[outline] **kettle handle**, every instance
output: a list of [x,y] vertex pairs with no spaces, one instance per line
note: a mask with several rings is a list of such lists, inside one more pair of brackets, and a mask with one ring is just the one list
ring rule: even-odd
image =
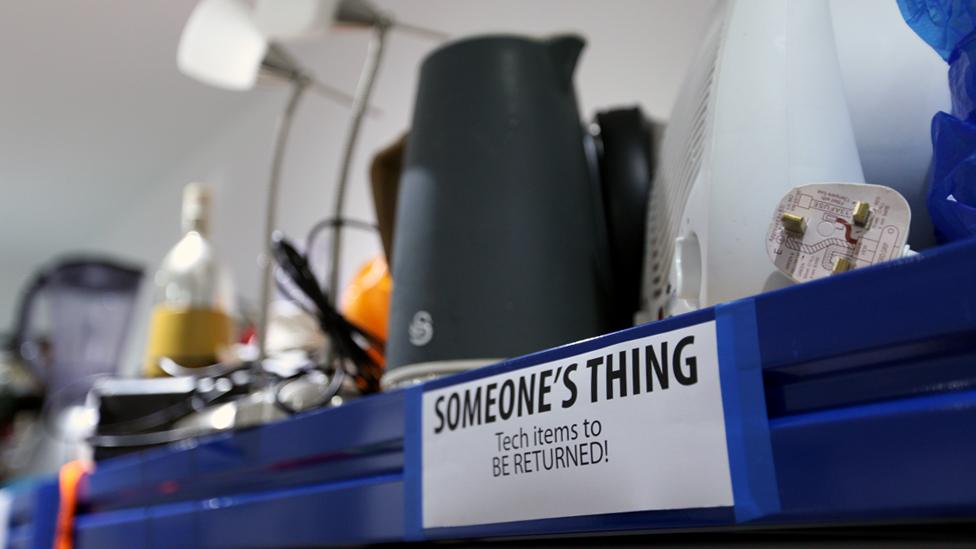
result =
[[578,35],[572,34],[561,35],[550,38],[546,43],[551,58],[559,81],[559,85],[564,89],[569,89],[572,85],[572,78],[581,53],[585,45],[585,40]]

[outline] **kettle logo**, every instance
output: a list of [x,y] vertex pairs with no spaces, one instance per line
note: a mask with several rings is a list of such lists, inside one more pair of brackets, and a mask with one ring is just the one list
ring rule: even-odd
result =
[[408,332],[410,342],[416,346],[423,346],[430,342],[433,336],[433,325],[432,318],[429,312],[421,310],[416,312],[409,326]]

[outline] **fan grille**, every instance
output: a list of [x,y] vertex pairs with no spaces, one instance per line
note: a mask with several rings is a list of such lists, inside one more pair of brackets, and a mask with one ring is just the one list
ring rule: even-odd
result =
[[661,148],[660,163],[653,183],[648,211],[642,304],[642,310],[650,319],[663,317],[665,305],[670,291],[668,280],[674,252],[674,242],[680,228],[681,218],[693,184],[701,168],[706,138],[709,132],[712,95],[722,26],[717,22],[710,31],[683,86],[671,117],[666,128]]

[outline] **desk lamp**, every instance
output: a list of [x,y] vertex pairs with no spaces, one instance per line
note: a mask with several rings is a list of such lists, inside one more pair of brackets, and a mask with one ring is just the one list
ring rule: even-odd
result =
[[[292,91],[277,125],[266,209],[263,254],[261,260],[263,271],[258,332],[259,347],[258,364],[266,357],[267,327],[272,278],[271,249],[282,160],[295,109],[305,90],[311,87],[323,94],[351,105],[353,111],[345,143],[333,205],[332,222],[334,226],[327,291],[333,302],[337,300],[344,204],[351,162],[384,48],[387,32],[394,27],[416,34],[442,39],[445,34],[413,25],[397,22],[364,0],[259,0],[253,4],[238,0],[202,0],[191,13],[181,37],[178,52],[178,65],[181,72],[206,84],[233,90],[252,89],[260,76],[290,82]],[[319,82],[280,46],[279,42],[325,31],[336,24],[370,29],[374,32],[354,98]]]

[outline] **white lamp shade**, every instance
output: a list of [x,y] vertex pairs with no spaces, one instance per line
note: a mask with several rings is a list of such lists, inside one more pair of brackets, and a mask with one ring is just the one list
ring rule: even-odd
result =
[[332,24],[339,5],[340,0],[257,0],[254,10],[254,20],[259,29],[268,37],[275,40],[297,39],[324,34]]
[[255,84],[260,67],[268,47],[268,40],[255,23],[249,7],[240,0],[201,0],[189,17],[180,40],[178,51],[178,68],[182,73],[208,84],[229,89],[240,90],[252,88]]

